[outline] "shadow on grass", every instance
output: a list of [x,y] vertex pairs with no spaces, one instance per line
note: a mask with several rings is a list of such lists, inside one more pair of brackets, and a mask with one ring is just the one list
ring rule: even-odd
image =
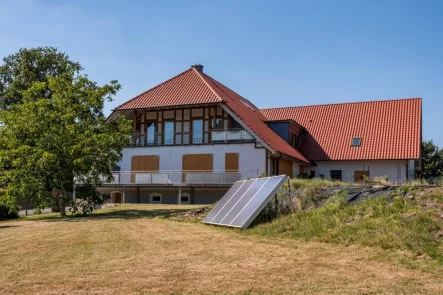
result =
[[0,225],[0,229],[8,228],[19,227],[18,225]]
[[182,215],[193,210],[188,208],[178,209],[149,209],[145,210],[141,209],[129,209],[120,208],[117,210],[109,210],[104,211],[100,210],[94,211],[94,214],[82,215],[72,215],[68,212],[66,217],[62,217],[58,215],[46,216],[41,216],[32,220],[39,221],[53,222],[58,221],[66,221],[70,222],[94,220],[107,219],[141,219],[168,218],[173,216]]

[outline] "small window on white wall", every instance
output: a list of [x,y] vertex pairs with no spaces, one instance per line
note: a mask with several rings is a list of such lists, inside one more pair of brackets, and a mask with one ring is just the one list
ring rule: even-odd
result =
[[150,203],[157,204],[161,204],[162,202],[162,194],[158,193],[154,193],[150,194]]
[[182,193],[181,195],[180,204],[190,204],[190,195],[187,193]]

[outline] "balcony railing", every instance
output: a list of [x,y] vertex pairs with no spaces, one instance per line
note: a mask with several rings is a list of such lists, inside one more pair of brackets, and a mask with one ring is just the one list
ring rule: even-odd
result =
[[113,181],[107,182],[103,178],[103,185],[120,186],[229,186],[241,179],[241,172],[229,172],[225,171],[221,172],[205,171],[161,171],[157,172],[113,172]]
[[221,130],[199,131],[196,130],[188,132],[171,132],[144,134],[136,133],[131,136],[131,142],[130,146],[154,146],[177,145],[194,145],[211,144],[234,143],[240,143],[255,142],[255,140],[246,130],[236,129],[232,129],[230,130]]

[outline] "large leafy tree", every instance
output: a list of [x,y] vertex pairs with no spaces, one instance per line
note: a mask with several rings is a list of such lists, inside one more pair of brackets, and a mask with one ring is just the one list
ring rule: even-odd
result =
[[[54,77],[49,77],[43,82],[35,82],[27,89],[21,92],[21,102],[10,105],[6,110],[0,111],[0,122],[4,123],[0,130],[0,161],[11,169],[4,170],[0,178],[6,185],[6,194],[18,198],[25,197],[38,205],[43,203],[51,197],[56,199],[60,206],[62,215],[65,215],[64,209],[67,198],[66,191],[72,191],[75,182],[92,187],[100,185],[103,178],[110,179],[112,166],[122,157],[121,151],[128,143],[131,127],[129,122],[122,118],[116,121],[106,120],[103,111],[104,104],[119,90],[120,85],[115,81],[101,87],[82,75],[75,75],[71,72]],[[45,95],[49,91],[52,95]]]
[[[47,82],[49,77],[56,77],[65,74],[71,75],[80,73],[82,69],[80,64],[69,59],[69,56],[52,47],[39,47],[35,48],[22,48],[16,53],[8,56],[3,59],[3,63],[0,67],[0,110],[9,108],[13,105],[22,101],[23,97],[22,92],[28,89],[35,82]],[[41,92],[40,96],[49,98],[52,94],[46,83],[45,87],[40,88]]]
[[423,170],[420,177],[427,179],[438,177],[443,177],[443,150],[434,144],[432,140],[427,141],[423,141],[422,146],[422,154]]

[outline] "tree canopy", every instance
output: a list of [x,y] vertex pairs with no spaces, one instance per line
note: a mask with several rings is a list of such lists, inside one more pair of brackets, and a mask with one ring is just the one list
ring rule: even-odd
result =
[[421,174],[421,177],[428,179],[432,178],[443,177],[443,150],[434,144],[432,140],[427,141],[423,141],[422,146],[422,154],[423,170]]
[[[40,75],[33,76],[30,80],[25,82],[16,80],[24,76],[15,76],[7,83],[7,87],[2,89],[7,99],[3,100],[5,108],[0,111],[0,167],[8,167],[0,173],[0,183],[5,187],[6,195],[17,200],[25,198],[38,206],[46,205],[54,197],[60,205],[63,215],[64,203],[67,197],[66,192],[73,190],[74,182],[80,183],[86,187],[94,187],[100,185],[103,179],[111,180],[111,169],[122,156],[122,149],[128,144],[131,127],[129,122],[123,118],[116,121],[106,119],[103,110],[106,101],[110,101],[121,87],[116,80],[101,86],[79,73],[80,65],[63,59],[67,55],[58,53],[51,48],[42,48],[42,52],[51,53],[53,60],[45,60],[45,66],[37,69],[47,69]],[[23,49],[11,59],[16,60],[21,54],[35,51]],[[52,195],[55,190],[59,192],[56,196]],[[19,73],[26,75],[26,69]],[[63,71],[67,66],[68,70]]]
[[[31,87],[34,82],[47,82],[49,77],[56,77],[65,74],[72,76],[79,73],[82,69],[80,64],[69,59],[69,56],[52,47],[38,47],[36,48],[22,48],[16,53],[8,56],[3,59],[3,63],[0,67],[0,110],[8,108],[14,104],[22,101],[22,92]],[[40,96],[49,97],[51,94],[48,88],[42,87]]]

